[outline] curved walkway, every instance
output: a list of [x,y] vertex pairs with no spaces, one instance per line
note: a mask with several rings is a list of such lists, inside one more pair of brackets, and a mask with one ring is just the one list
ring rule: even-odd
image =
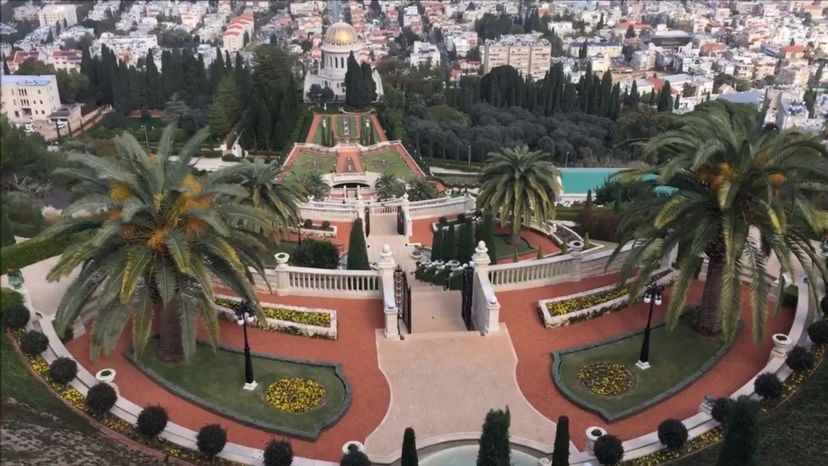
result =
[[[378,369],[374,336],[377,329],[383,326],[382,306],[380,300],[368,300],[295,297],[280,297],[260,293],[261,299],[267,302],[336,309],[340,336],[337,341],[310,338],[252,329],[249,335],[251,347],[254,351],[273,355],[341,363],[353,390],[351,406],[341,420],[321,433],[316,441],[290,439],[296,456],[334,461],[341,458],[341,446],[348,440],[363,441],[381,421],[388,407],[390,398],[386,380]],[[118,373],[116,382],[122,395],[140,406],[159,404],[168,409],[171,420],[185,427],[198,431],[203,425],[216,422],[227,428],[229,441],[256,448],[263,448],[270,439],[284,437],[280,434],[265,432],[214,414],[171,393],[158,385],[124,357],[123,352],[132,344],[131,325],[126,330],[113,354],[93,362],[89,358],[89,333],[65,344],[73,356],[92,373],[107,367],[116,369]],[[232,323],[221,320],[221,343],[238,348],[243,348],[242,332]],[[199,333],[206,338],[203,327]]]
[[[698,407],[705,395],[726,396],[741,387],[765,366],[772,345],[771,338],[772,333],[787,333],[794,315],[788,308],[768,316],[764,340],[759,344],[753,344],[750,329],[750,314],[747,291],[744,290],[742,314],[746,324],[733,346],[710,371],[675,395],[639,413],[613,423],[606,422],[598,415],[576,406],[562,395],[555,386],[551,378],[552,352],[603,340],[645,327],[647,316],[647,305],[641,302],[623,310],[594,319],[559,328],[547,329],[541,324],[537,312],[537,300],[564,295],[614,283],[615,276],[604,276],[576,282],[531,289],[497,293],[501,306],[501,321],[507,324],[518,358],[517,376],[521,390],[532,405],[547,417],[555,419],[560,415],[569,415],[571,438],[580,450],[584,449],[586,428],[593,425],[605,426],[609,432],[625,440],[652,432],[663,419],[670,418],[683,419],[697,412]],[[694,303],[700,300],[703,283],[695,282],[691,287],[687,303]],[[666,305],[656,308],[654,324],[663,321]],[[670,301],[669,289],[665,297],[665,303]]]

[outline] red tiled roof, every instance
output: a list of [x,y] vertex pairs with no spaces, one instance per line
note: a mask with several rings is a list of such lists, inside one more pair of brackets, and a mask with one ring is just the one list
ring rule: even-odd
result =
[[804,53],[806,49],[807,48],[803,45],[799,44],[794,44],[796,45],[791,45],[783,47],[782,46],[782,51],[787,54],[788,53]]

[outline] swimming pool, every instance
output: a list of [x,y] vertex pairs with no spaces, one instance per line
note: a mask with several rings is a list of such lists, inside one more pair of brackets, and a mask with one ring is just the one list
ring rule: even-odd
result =
[[560,168],[563,187],[563,191],[565,195],[586,195],[590,189],[594,193],[601,186],[610,175],[622,170],[619,168]]

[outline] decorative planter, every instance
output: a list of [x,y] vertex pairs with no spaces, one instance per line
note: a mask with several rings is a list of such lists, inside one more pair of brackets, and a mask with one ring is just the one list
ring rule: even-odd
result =
[[576,252],[580,252],[584,247],[584,243],[578,240],[574,240],[567,243],[569,251]]
[[460,261],[456,260],[451,260],[447,262],[446,263],[445,265],[451,269],[458,267],[460,265]]
[[550,466],[551,464],[551,460],[548,458],[540,458],[538,461],[538,465],[541,466]]
[[114,380],[117,374],[116,370],[110,368],[106,368],[97,372],[95,375],[96,380],[106,383],[111,384]]
[[274,257],[277,263],[277,266],[287,265],[288,261],[289,261],[290,255],[287,253],[283,252],[279,252],[274,255]]
[[361,452],[364,452],[365,450],[364,446],[361,442],[357,441],[349,441],[342,445],[342,453],[346,455],[349,451],[349,447],[352,445],[356,446],[357,450]]
[[9,270],[8,275],[8,282],[12,289],[16,291],[20,291],[24,283],[24,279],[22,273],[18,270]]
[[773,334],[772,339],[774,346],[772,352],[773,355],[784,359],[790,350],[792,344],[792,340],[790,338],[787,334],[777,333],[778,334]]
[[410,255],[412,259],[413,259],[416,261],[420,261],[423,257],[423,256],[422,252],[418,250],[413,250]]
[[590,455],[594,455],[594,446],[595,442],[602,436],[607,435],[607,431],[601,427],[595,426],[591,426],[586,429],[587,445],[586,443],[587,449]]

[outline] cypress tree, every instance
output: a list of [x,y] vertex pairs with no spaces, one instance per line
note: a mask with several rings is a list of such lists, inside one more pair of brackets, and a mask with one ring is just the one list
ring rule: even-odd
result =
[[11,222],[7,214],[6,209],[0,209],[0,247],[8,246],[16,242]]
[[458,250],[458,260],[464,263],[469,261],[474,253],[474,241],[471,221],[468,220],[461,225],[459,233]]
[[361,218],[357,218],[354,222],[350,233],[348,253],[347,266],[347,270],[367,270],[370,268],[363,227],[363,222]]
[[487,414],[483,425],[482,432],[479,442],[479,449],[476,466],[506,466],[510,465],[510,451],[509,438],[510,414],[507,406],[506,411],[498,410],[490,410]]
[[376,83],[374,82],[372,77],[373,71],[370,65],[366,62],[361,64],[361,76],[362,74],[361,84],[364,91],[364,99],[363,106],[368,106],[377,99],[376,87]]
[[446,229],[445,235],[443,241],[443,250],[442,252],[443,256],[443,260],[448,261],[457,259],[457,244],[455,236],[455,230],[454,225],[448,225]]
[[630,90],[630,105],[633,107],[637,107],[638,104],[640,100],[640,96],[638,91],[637,82],[634,80]]
[[272,150],[271,141],[271,130],[272,124],[269,111],[261,99],[253,99],[254,105],[250,110],[255,110],[256,116],[256,140],[259,147],[269,151]]
[[443,260],[443,242],[444,238],[443,229],[438,225],[437,229],[433,231],[432,249],[431,256],[432,261]]
[[416,448],[415,432],[411,427],[405,428],[402,447],[401,466],[418,466],[418,456]]
[[610,71],[605,71],[601,80],[600,97],[600,115],[602,116],[609,117],[611,113],[611,104],[613,88],[612,76]]
[[657,110],[660,112],[672,112],[672,98],[670,85],[669,81],[665,81],[662,87],[658,97],[657,104]]
[[736,401],[731,403],[728,414],[725,439],[717,461],[716,466],[754,466],[758,464],[757,458],[758,436],[758,425],[759,403],[744,395],[739,397]]
[[351,52],[347,60],[347,69],[345,77],[346,95],[346,104],[350,107],[360,107],[359,103],[364,102],[362,84],[362,71],[354,56],[353,52]]
[[489,213],[484,213],[483,217],[479,223],[476,235],[475,242],[484,241],[487,248],[491,264],[497,264],[497,258],[494,239],[495,238],[494,229],[494,216]]
[[569,444],[570,440],[569,435],[569,420],[567,416],[559,416],[557,423],[552,461],[552,466],[569,466]]
[[620,112],[621,103],[620,88],[620,83],[615,83],[612,90],[610,102],[610,108],[609,112],[608,117],[614,120],[619,116]]
[[680,104],[681,94],[677,94],[674,100],[673,110],[678,110],[680,106]]

